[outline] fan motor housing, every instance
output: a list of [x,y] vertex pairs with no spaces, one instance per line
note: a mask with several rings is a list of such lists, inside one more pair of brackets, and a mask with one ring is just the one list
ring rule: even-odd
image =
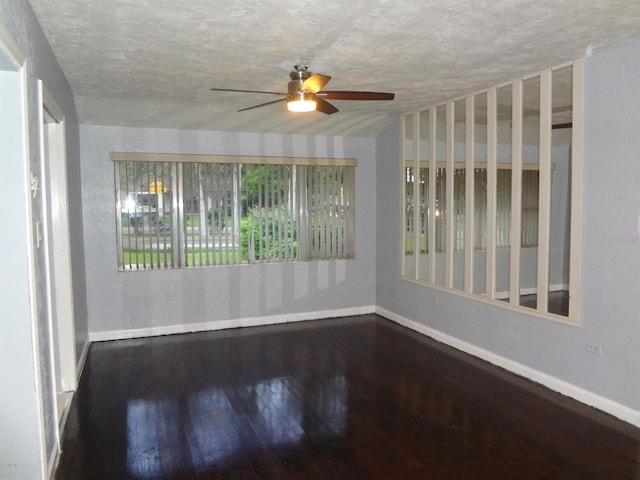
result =
[[304,82],[304,80],[300,79],[295,79],[297,80],[293,80],[288,83],[288,94],[290,97],[293,96],[298,96],[302,93],[305,93]]
[[295,65],[293,70],[289,73],[291,80],[299,80],[303,81],[310,77],[312,73],[307,66],[301,66]]

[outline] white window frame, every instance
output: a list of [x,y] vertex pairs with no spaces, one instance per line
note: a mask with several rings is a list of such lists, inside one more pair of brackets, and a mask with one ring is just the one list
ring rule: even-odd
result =
[[[501,301],[496,292],[496,241],[494,235],[487,235],[485,291],[481,294],[473,293],[473,241],[474,215],[465,214],[464,287],[460,290],[453,287],[453,256],[455,252],[453,215],[446,215],[446,230],[447,238],[444,255],[444,282],[436,283],[435,255],[429,255],[426,279],[420,279],[420,246],[419,209],[416,205],[421,164],[427,164],[431,173],[441,166],[436,157],[436,141],[429,141],[429,160],[420,160],[420,113],[429,112],[429,139],[436,139],[436,110],[441,104],[422,111],[406,114],[400,123],[400,136],[401,222],[400,275],[401,279],[554,321],[576,326],[580,325],[581,264],[583,214],[582,210],[583,188],[584,126],[584,58],[512,82],[512,161],[509,166],[512,170],[511,242],[509,288],[509,302]],[[551,176],[552,84],[552,71],[572,66],[571,194],[570,253],[569,263],[570,275],[568,316],[548,312],[549,233]],[[522,170],[529,167],[522,163],[523,106],[522,91],[523,80],[540,76],[540,130],[538,230],[537,292],[538,298],[536,309],[520,305],[521,205]],[[482,91],[464,97],[466,104],[466,151],[464,164],[454,162],[453,152],[454,104],[457,99],[446,102],[446,138],[445,142],[447,179],[446,200],[447,209],[453,211],[453,172],[455,168],[466,168],[467,172],[480,166],[474,160],[474,98]],[[487,232],[496,232],[496,176],[498,169],[505,168],[497,162],[497,86],[487,89],[487,161],[482,168],[487,168],[487,191],[495,193],[487,195]],[[407,195],[405,191],[407,165],[411,166],[414,172],[413,225],[412,239],[413,259],[409,269],[406,261],[407,229]],[[465,212],[473,212],[474,199],[472,175],[466,175]],[[436,252],[435,215],[428,214],[428,252]],[[435,175],[429,174],[429,205],[436,205]]]
[[[307,260],[350,259],[355,257],[355,169],[358,160],[351,158],[315,158],[213,155],[123,152],[112,152],[111,157],[115,167],[115,194],[118,267],[120,271],[157,270],[215,266]],[[230,255],[221,248],[217,253],[226,255],[226,259],[212,262],[208,260],[211,253],[206,253],[207,260],[203,263],[202,235],[212,237],[211,227],[207,225],[207,207],[199,205],[199,240],[189,240],[186,224],[188,206],[185,198],[186,165],[225,164],[233,167],[232,205],[234,221],[225,234],[227,245],[232,242],[234,251],[240,247],[240,170],[242,166],[294,166],[297,174],[290,178],[289,187],[298,192],[295,199],[287,199],[297,226],[297,248],[275,256],[266,255],[258,258],[254,255],[254,243],[249,244],[248,260],[238,260],[237,252]],[[120,185],[119,165],[125,162],[144,163],[161,163],[171,171],[163,175],[162,182],[172,187],[165,192],[163,183],[160,194],[167,198],[155,200],[159,206],[161,201],[163,218],[175,228],[163,228],[156,232],[156,242],[164,241],[170,249],[170,260],[145,261],[141,264],[126,264],[124,252],[123,234],[133,227],[123,227],[123,192],[131,193]],[[278,222],[281,229],[277,235],[288,234],[288,219],[281,216],[269,223],[270,209],[265,205],[260,211],[261,232],[267,234],[266,251],[269,252],[268,235],[272,225]],[[195,251],[200,248],[200,260],[189,260],[186,250],[190,247]],[[342,177],[336,176],[328,181],[323,176],[323,170],[342,172]],[[154,205],[154,225],[156,230],[161,208]],[[136,236],[143,236],[151,226],[143,224],[141,232],[136,232]],[[281,181],[281,177],[265,177],[264,181]],[[154,181],[155,187],[153,193],[157,194],[158,182]],[[316,204],[310,204],[311,198],[315,199]],[[278,244],[273,246],[282,246],[278,236]],[[152,253],[160,258],[158,251]],[[330,167],[344,167],[337,170]],[[202,194],[202,184],[198,192]]]

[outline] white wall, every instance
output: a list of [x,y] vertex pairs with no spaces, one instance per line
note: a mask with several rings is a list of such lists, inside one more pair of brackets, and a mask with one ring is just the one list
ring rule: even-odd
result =
[[[32,330],[30,306],[30,278],[26,262],[27,228],[27,209],[24,199],[25,167],[21,160],[24,154],[22,136],[20,91],[21,77],[18,72],[0,71],[0,131],[3,137],[2,158],[0,165],[0,188],[3,204],[9,206],[3,215],[2,230],[0,236],[0,262],[3,266],[0,281],[0,303],[2,310],[0,314],[2,329],[0,336],[0,383],[3,393],[0,397],[0,428],[3,433],[0,437],[0,478],[38,478],[41,456],[36,397],[34,387],[35,370],[33,361]],[[13,234],[8,234],[10,228]],[[5,272],[12,272],[11,276]]]
[[[552,385],[640,425],[640,323],[637,318],[640,307],[640,236],[636,226],[640,207],[640,139],[637,129],[640,124],[640,62],[640,41],[587,58],[586,66],[586,131],[583,255],[582,327],[573,327],[541,319],[403,281],[399,277],[399,255],[382,255],[382,252],[398,252],[400,221],[387,230],[378,222],[377,304],[384,310],[455,342],[494,360],[501,360]],[[389,128],[377,138],[377,178],[378,218],[399,217],[398,125]],[[586,351],[588,341],[602,345],[601,357]]]
[[[375,303],[375,190],[375,140],[371,139],[289,136],[285,135],[186,131],[81,125],[81,139],[83,192],[89,324],[93,338],[109,338],[202,329],[230,324],[229,320],[241,321],[270,316],[275,318],[310,317],[361,308],[372,310]],[[319,157],[355,157],[358,161],[356,172],[356,258],[352,260],[324,261],[214,267],[141,272],[117,272],[114,166],[110,158],[113,151],[200,153],[214,154]]]
[[[31,241],[36,224],[45,220],[40,189],[34,199],[29,189],[30,175],[41,176],[38,80],[42,80],[65,115],[67,130],[67,157],[69,168],[69,203],[73,205],[71,225],[72,232],[74,306],[76,323],[76,338],[81,352],[87,337],[86,308],[82,230],[80,211],[79,153],[78,127],[74,103],[70,88],[50,48],[27,0],[0,0],[0,22],[26,61],[25,90],[26,106],[26,157],[3,139],[0,145],[2,171],[1,204],[8,208],[2,223],[2,262],[3,292],[0,298],[0,308],[2,319],[3,353],[0,364],[2,395],[0,433],[0,479],[43,479],[55,458],[57,446],[56,431],[57,417],[55,407],[46,293],[46,277],[44,249],[35,247]],[[22,98],[3,84],[2,112],[6,114],[11,103],[18,102],[23,107]],[[23,133],[9,129],[17,121],[12,117],[1,131],[13,141],[23,142]]]

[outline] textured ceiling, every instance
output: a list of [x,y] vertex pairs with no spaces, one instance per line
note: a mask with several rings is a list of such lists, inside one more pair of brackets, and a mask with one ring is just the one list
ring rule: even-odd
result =
[[[623,0],[337,0],[223,0],[29,0],[73,90],[80,123],[188,129],[369,136],[379,133],[395,116],[482,89],[582,57],[587,50],[600,51],[640,37],[640,0]],[[327,90],[366,90],[396,92],[394,102],[331,101],[341,111],[329,116],[316,112],[308,114],[290,114],[282,103],[239,113],[235,110],[275,99],[270,95],[211,92],[210,87],[276,91],[286,91],[289,72],[294,64],[306,64],[315,72],[333,76]]]

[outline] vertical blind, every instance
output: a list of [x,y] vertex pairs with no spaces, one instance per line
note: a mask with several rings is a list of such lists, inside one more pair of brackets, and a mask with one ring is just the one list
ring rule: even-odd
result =
[[211,156],[114,153],[119,267],[123,270],[141,270],[319,259],[348,258],[354,257],[355,205],[355,159],[303,159],[260,157],[225,157]]
[[[436,168],[436,203],[435,207],[436,225],[436,253],[444,252],[446,232],[444,225],[449,214],[454,222],[455,238],[454,243],[456,251],[463,251],[465,244],[465,196],[466,169],[457,167],[454,171],[454,213],[448,213],[445,202],[446,168]],[[538,231],[538,203],[539,193],[538,182],[539,174],[537,169],[524,169],[522,173],[522,228],[521,247],[537,247]],[[496,248],[508,248],[511,244],[511,169],[499,166],[497,174]],[[487,186],[487,168],[475,168],[474,173],[474,245],[475,250],[486,250]],[[420,253],[427,253],[428,237],[427,221],[429,208],[429,168],[420,167],[419,193],[420,203],[419,207],[420,235]],[[414,190],[413,167],[405,167],[405,177],[407,236],[406,253],[413,253],[414,211]]]

